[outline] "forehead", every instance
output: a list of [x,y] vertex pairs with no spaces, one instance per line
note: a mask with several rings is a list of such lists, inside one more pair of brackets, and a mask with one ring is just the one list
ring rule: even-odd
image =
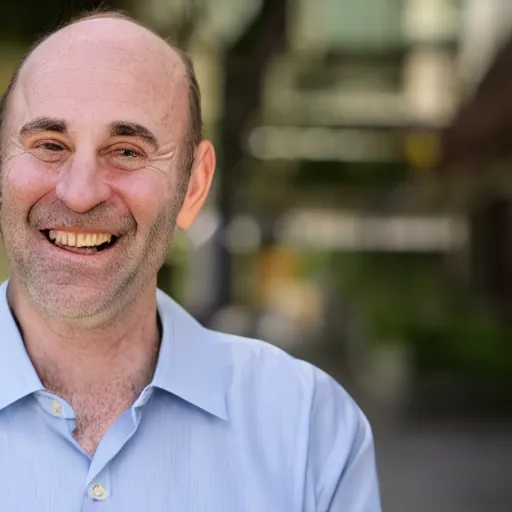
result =
[[107,124],[120,118],[149,124],[154,131],[176,129],[187,123],[188,109],[188,84],[184,66],[179,55],[163,41],[149,31],[128,21],[101,19],[81,22],[66,28],[52,36],[33,51],[22,68],[13,96],[11,106],[12,116],[22,123],[33,117],[43,116],[56,117],[66,120],[70,125]]

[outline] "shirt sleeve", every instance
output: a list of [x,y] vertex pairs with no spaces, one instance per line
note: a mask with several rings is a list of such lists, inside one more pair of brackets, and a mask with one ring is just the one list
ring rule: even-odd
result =
[[309,454],[308,459],[308,470],[312,491],[314,495],[314,512],[381,512],[380,497],[372,432],[369,423],[363,413],[344,389],[333,379],[319,370],[315,379],[316,383],[311,413]]

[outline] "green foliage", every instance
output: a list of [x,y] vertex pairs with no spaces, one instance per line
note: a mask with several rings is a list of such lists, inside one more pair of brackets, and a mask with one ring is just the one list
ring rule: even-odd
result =
[[494,313],[467,290],[463,289],[451,280],[443,269],[442,264],[436,257],[417,255],[371,255],[356,254],[331,256],[330,265],[340,287],[363,313],[366,322],[367,333],[374,343],[397,342],[407,344],[414,356],[417,370],[421,372],[452,372],[460,375],[503,383],[512,381],[512,353],[510,346],[512,331],[509,327],[501,324]]

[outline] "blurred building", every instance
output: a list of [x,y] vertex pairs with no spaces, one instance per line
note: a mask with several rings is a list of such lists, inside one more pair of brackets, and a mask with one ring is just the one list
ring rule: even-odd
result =
[[[458,119],[511,30],[511,10],[506,1],[450,0],[323,0],[216,2],[175,2],[173,15],[166,1],[148,3],[143,12],[156,24],[178,32],[177,25],[187,26],[187,45],[195,60],[203,92],[207,132],[218,144],[220,165],[215,199],[185,240],[187,277],[182,297],[205,320],[245,334],[261,335],[280,345],[317,344],[355,361],[356,374],[364,362],[375,371],[374,387],[381,391],[384,378],[393,390],[404,386],[393,377],[412,364],[415,375],[424,375],[416,385],[437,400],[441,388],[448,404],[471,398],[500,366],[507,332],[485,292],[485,286],[503,286],[503,272],[495,273],[495,261],[482,254],[494,217],[482,224],[475,221],[475,202],[468,197],[468,181],[447,170],[440,179],[439,164],[445,169],[450,148],[445,142],[453,119]],[[330,330],[334,317],[343,317],[345,325]],[[493,251],[508,260],[497,240]],[[482,125],[483,116],[477,114],[472,126]]]

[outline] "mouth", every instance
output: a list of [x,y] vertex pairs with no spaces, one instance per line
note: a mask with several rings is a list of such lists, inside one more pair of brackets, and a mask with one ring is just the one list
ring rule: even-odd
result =
[[87,232],[89,233],[55,230],[51,229],[47,229],[41,231],[49,243],[64,250],[82,254],[96,254],[107,250],[115,245],[118,240],[118,236],[105,232]]

